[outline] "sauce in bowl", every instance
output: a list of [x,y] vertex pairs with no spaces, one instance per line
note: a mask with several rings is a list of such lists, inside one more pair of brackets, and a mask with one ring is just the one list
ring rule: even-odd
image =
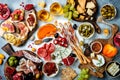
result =
[[102,50],[102,44],[98,41],[94,41],[96,42],[92,42],[90,46],[92,51],[92,52],[96,53],[100,53]]

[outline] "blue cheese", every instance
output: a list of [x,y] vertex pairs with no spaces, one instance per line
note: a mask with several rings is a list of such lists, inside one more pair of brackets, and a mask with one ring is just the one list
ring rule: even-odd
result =
[[68,57],[72,51],[71,47],[69,45],[68,48],[63,47],[58,45],[56,45],[56,49],[54,53],[53,54],[56,58],[55,57],[55,61],[59,63],[61,61],[63,60],[61,59]]

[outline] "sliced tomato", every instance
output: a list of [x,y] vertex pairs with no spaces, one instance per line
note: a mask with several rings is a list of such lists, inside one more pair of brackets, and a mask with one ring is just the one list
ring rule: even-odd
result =
[[46,49],[45,49],[42,47],[38,49],[37,53],[39,57],[46,57],[47,56],[47,52]]
[[7,19],[8,18],[10,14],[10,10],[6,4],[1,4],[0,2],[0,19],[3,20]]

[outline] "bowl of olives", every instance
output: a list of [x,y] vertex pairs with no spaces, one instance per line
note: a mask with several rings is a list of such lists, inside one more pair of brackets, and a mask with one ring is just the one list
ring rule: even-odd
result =
[[81,36],[86,39],[88,39],[92,37],[94,35],[95,31],[94,27],[91,23],[87,22],[84,22],[83,24],[82,22],[78,28],[78,32],[80,35]]
[[115,18],[116,14],[116,8],[111,4],[106,4],[101,8],[100,13],[104,19],[109,20],[111,20]]

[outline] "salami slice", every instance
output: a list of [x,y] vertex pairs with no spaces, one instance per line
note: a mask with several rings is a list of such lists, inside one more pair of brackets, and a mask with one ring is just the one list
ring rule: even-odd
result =
[[42,47],[38,49],[37,53],[39,57],[46,57],[47,56],[47,52],[46,49],[45,49]]
[[51,55],[48,54],[46,57],[43,58],[47,61],[51,61]]
[[55,46],[51,43],[48,45],[50,46],[48,50],[48,54],[49,52],[50,54],[55,51]]

